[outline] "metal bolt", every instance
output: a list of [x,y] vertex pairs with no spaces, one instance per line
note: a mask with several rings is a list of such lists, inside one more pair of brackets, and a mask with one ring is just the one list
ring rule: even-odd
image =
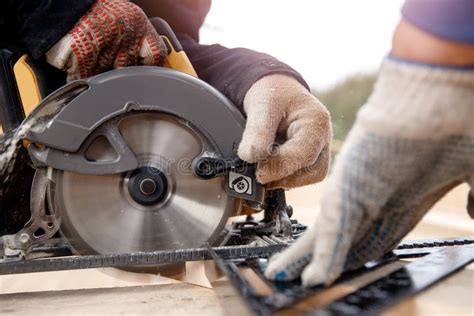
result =
[[24,233],[19,236],[19,241],[24,244],[28,242],[30,238],[28,234]]
[[157,185],[153,179],[147,178],[143,180],[142,180],[140,184],[140,190],[143,194],[147,195],[151,195],[152,194],[156,191],[157,187]]

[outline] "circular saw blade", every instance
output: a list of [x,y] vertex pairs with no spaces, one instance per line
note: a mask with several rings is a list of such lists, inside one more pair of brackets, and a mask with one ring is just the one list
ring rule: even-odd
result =
[[[168,191],[164,200],[154,206],[146,206],[135,202],[131,197],[126,185],[131,174],[101,175],[88,175],[54,170],[54,182],[50,194],[54,209],[62,217],[61,231],[78,253],[126,253],[140,251],[169,250],[198,247],[207,242],[212,243],[219,235],[234,205],[234,200],[225,193],[222,179],[202,180],[194,175],[191,168],[191,161],[206,148],[213,148],[210,142],[180,119],[172,116],[155,112],[148,112],[124,116],[117,123],[122,136],[138,158],[141,167],[148,167],[163,172],[168,182]],[[88,148],[88,154],[95,160],[114,159],[109,144],[99,138]]]

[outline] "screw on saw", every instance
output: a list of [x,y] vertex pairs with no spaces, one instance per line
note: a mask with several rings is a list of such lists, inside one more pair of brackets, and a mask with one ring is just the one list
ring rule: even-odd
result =
[[239,158],[231,158],[233,159],[226,158],[200,157],[193,162],[194,173],[198,176],[204,179],[210,179],[227,174],[228,172],[233,171],[239,173],[244,173],[248,168],[252,168],[255,166],[253,164],[249,164]]
[[24,244],[25,244],[30,240],[30,236],[28,234],[24,233],[22,233],[19,237],[19,241]]

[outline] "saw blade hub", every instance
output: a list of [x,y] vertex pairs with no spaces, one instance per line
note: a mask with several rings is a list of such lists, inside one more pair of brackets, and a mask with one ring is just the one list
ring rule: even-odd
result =
[[142,205],[151,206],[160,203],[166,198],[168,191],[168,182],[166,177],[162,171],[154,167],[142,167],[135,170],[130,177],[128,183],[128,190],[130,195],[134,201]]

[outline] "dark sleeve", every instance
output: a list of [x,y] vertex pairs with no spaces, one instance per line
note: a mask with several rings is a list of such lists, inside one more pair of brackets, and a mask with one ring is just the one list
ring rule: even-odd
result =
[[27,50],[34,58],[38,58],[43,55],[46,51],[65,35],[86,12],[94,2],[95,0],[7,0],[7,10],[2,13],[4,20],[7,14],[9,32],[13,35],[15,42]]
[[189,36],[184,34],[178,34],[178,37],[183,47],[195,69],[200,79],[205,81],[217,89],[225,95],[237,106],[242,109],[244,97],[252,85],[258,80],[265,76],[273,74],[282,74],[290,76],[296,79],[309,90],[308,85],[299,73],[284,63],[281,62],[269,55],[242,48],[230,49],[217,44],[211,45],[201,45]]
[[13,6],[14,0],[4,0],[0,2],[0,44],[4,45],[6,43],[10,41],[12,30],[14,26],[14,19],[12,18]]
[[199,41],[199,30],[203,23],[211,7],[211,0],[131,0],[141,7],[148,17],[160,17],[167,21],[175,33],[185,33],[197,41]]

